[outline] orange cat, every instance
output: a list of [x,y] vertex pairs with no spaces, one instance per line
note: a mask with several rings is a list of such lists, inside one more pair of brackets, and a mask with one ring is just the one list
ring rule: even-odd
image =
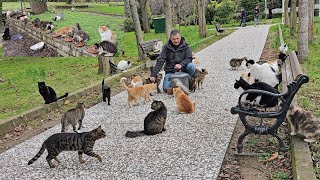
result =
[[173,92],[176,102],[177,109],[178,113],[188,113],[186,114],[193,113],[195,110],[195,102],[191,101],[191,99],[182,91],[180,87],[176,87],[178,88],[173,88]]
[[131,81],[131,83],[132,87],[141,86],[143,85],[143,81],[141,77],[142,76],[137,75],[139,76],[135,76]]
[[140,97],[144,97],[144,102],[147,102],[145,101],[150,100],[150,94],[152,91],[157,89],[157,84],[155,83],[150,84],[146,84],[142,86],[132,87],[134,88],[128,88],[124,81],[128,78],[123,77],[123,78],[120,79],[120,82],[125,89],[127,90],[128,94],[128,101],[129,109],[133,104],[137,104],[140,99]]

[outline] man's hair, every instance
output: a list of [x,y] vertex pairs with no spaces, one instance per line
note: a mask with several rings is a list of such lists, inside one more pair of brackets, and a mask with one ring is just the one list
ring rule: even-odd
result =
[[170,37],[176,35],[181,33],[177,30],[172,30],[170,33]]

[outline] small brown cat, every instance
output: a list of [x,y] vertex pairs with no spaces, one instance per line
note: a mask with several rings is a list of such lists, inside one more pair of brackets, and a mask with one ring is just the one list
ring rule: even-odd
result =
[[195,112],[195,102],[191,101],[191,99],[182,91],[180,87],[176,88],[173,88],[173,92],[176,102],[177,109],[178,113],[187,113],[187,114]]
[[120,79],[120,82],[125,89],[127,90],[128,94],[128,104],[130,109],[131,105],[138,103],[138,102],[140,99],[140,97],[144,97],[144,102],[146,102],[148,100],[150,100],[150,94],[152,91],[157,89],[157,85],[156,83],[146,84],[142,86],[132,87],[134,88],[128,88],[124,81],[128,78],[123,77],[123,78]]
[[142,80],[141,76],[137,75],[139,76],[133,76],[135,77],[131,80],[130,84],[131,82],[132,87],[141,86],[145,83],[143,83],[143,78]]
[[142,131],[126,131],[128,132],[124,135],[127,137],[133,138],[145,135],[154,135],[160,133],[161,133],[167,129],[164,128],[167,117],[167,109],[163,102],[161,101],[153,101],[151,105],[151,109],[155,111],[153,111],[149,112],[147,116],[145,117],[144,122],[144,130]]
[[242,63],[242,61],[245,61],[243,60],[247,61],[248,60],[247,57],[243,57],[243,58],[238,59],[240,58],[232,58],[229,63],[230,63],[230,65],[232,68],[232,70],[238,70]]
[[77,133],[57,133],[52,135],[47,139],[43,142],[42,146],[38,153],[28,162],[28,165],[34,163],[44,152],[46,148],[48,152],[46,159],[51,169],[52,168],[56,167],[52,162],[53,159],[59,163],[61,162],[57,159],[57,156],[63,151],[78,151],[79,158],[80,164],[85,163],[85,161],[82,157],[83,153],[84,153],[89,156],[95,157],[101,162],[102,162],[102,158],[98,155],[93,152],[93,147],[96,140],[106,137],[106,133],[102,130],[101,125],[99,127],[89,132]]
[[291,133],[289,133],[293,136],[297,134],[298,133],[304,135],[305,137],[304,141],[310,143],[315,142],[320,140],[320,120],[314,117],[311,113],[311,112],[305,110],[300,107],[294,106],[290,106],[290,107],[287,114],[287,120],[290,125],[291,129]]
[[84,126],[82,126],[82,121],[85,115],[84,103],[78,103],[76,107],[67,111],[63,116],[61,120],[62,128],[61,132],[66,132],[66,127],[68,127],[68,125],[72,125],[73,129],[73,131],[77,133],[76,127],[78,123],[79,125],[78,131],[79,130]]

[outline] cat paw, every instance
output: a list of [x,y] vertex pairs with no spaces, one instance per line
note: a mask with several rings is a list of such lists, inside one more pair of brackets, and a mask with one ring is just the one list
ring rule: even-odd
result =
[[100,157],[98,157],[99,162],[101,163],[102,162],[102,158]]
[[305,138],[304,141],[308,143],[312,143],[317,141],[318,140]]
[[292,136],[294,136],[298,133],[294,132],[291,132],[290,135]]
[[87,161],[83,160],[79,160],[80,162],[80,164],[83,164]]

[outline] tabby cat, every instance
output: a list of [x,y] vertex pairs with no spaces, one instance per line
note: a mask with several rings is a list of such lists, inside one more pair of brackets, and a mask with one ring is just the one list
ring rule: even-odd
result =
[[299,133],[305,136],[305,137],[304,141],[310,143],[315,142],[320,140],[320,120],[313,116],[312,116],[311,112],[305,110],[299,107],[295,106],[290,106],[289,111],[288,109],[287,119],[290,125],[291,131],[290,135],[291,134],[292,136],[297,134],[298,133]]
[[238,59],[240,58],[232,58],[229,63],[230,63],[230,65],[232,68],[232,70],[238,70],[242,63],[242,61],[245,61],[243,60],[247,61],[248,60],[247,57],[243,57],[243,58]]
[[79,125],[78,130],[80,130],[82,126],[82,121],[85,115],[85,112],[84,103],[78,103],[76,107],[67,111],[63,116],[61,120],[62,128],[61,132],[66,132],[66,127],[68,127],[68,125],[72,125],[73,129],[73,131],[77,133],[76,126],[78,123]]
[[95,49],[98,49],[98,54],[101,55],[107,56],[108,55],[111,53],[113,55],[117,53],[117,47],[114,43],[107,41],[103,41],[99,43],[98,43],[93,44],[95,45]]
[[192,92],[196,92],[195,91],[197,88],[197,86],[199,90],[200,86],[201,85],[202,90],[203,88],[203,81],[205,80],[206,76],[208,73],[209,72],[205,69],[200,70],[196,69],[194,74],[189,82],[191,81],[191,85],[188,86],[191,88],[189,88]]
[[180,87],[176,87],[178,88],[173,88],[173,92],[176,102],[177,109],[178,113],[188,113],[186,114],[193,113],[195,110],[195,102],[194,102],[182,91]]
[[51,87],[46,85],[44,81],[42,82],[38,82],[39,93],[40,93],[45,101],[45,104],[47,104],[51,103],[68,96],[68,93],[65,94],[65,95],[58,97],[57,97],[56,93]]
[[146,102],[148,100],[150,100],[150,94],[152,91],[157,89],[157,83],[146,84],[142,86],[132,87],[134,88],[128,88],[124,81],[128,78],[123,77],[123,78],[120,79],[120,82],[125,89],[127,90],[128,94],[128,102],[129,108],[134,104],[138,103],[141,97],[144,97],[144,102]]
[[63,151],[78,151],[79,159],[80,164],[85,163],[85,161],[82,157],[83,153],[89,156],[96,157],[102,163],[102,158],[98,155],[93,152],[93,147],[96,140],[106,137],[105,131],[103,131],[100,124],[99,127],[89,132],[77,133],[58,133],[54,134],[44,141],[41,148],[37,154],[28,162],[28,165],[34,163],[44,152],[46,148],[48,152],[46,159],[51,169],[52,168],[56,167],[51,160],[55,159],[58,163],[62,163],[56,157]]
[[125,135],[127,137],[133,138],[145,135],[154,135],[166,130],[165,128],[164,128],[167,117],[167,109],[163,102],[161,101],[153,101],[151,105],[151,109],[155,111],[153,111],[149,112],[147,116],[145,117],[144,122],[144,130],[142,131],[127,131]]
[[111,94],[111,90],[107,83],[105,85],[104,80],[103,78],[102,85],[102,93],[103,101],[106,102],[106,97],[108,100],[108,105],[110,105]]
[[83,46],[85,43],[85,42],[89,40],[89,35],[85,32],[80,30],[76,32],[73,36],[73,41],[75,45]]

